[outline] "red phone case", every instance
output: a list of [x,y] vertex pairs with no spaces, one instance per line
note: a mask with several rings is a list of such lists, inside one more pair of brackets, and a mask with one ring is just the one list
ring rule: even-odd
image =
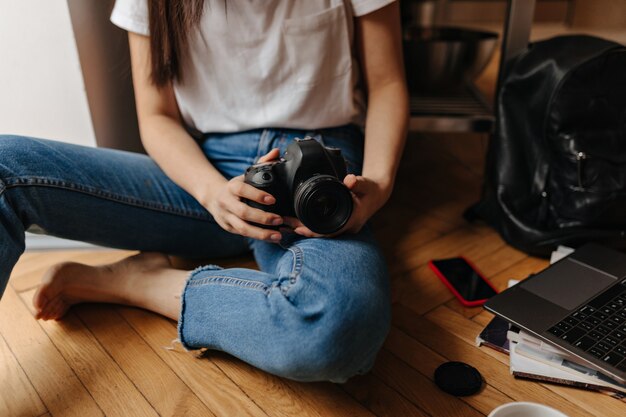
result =
[[[467,307],[474,307],[483,305],[488,299],[483,299],[479,300],[471,301],[464,299],[459,293],[441,272],[432,262],[436,260],[431,260],[428,262],[428,266],[455,296],[461,304]],[[497,294],[498,292],[495,287],[491,284],[469,260],[462,256],[458,256],[458,258],[463,259],[482,280]]]

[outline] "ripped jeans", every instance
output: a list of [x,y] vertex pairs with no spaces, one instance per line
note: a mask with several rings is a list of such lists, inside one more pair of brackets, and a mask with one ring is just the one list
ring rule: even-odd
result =
[[[279,244],[249,239],[224,231],[194,198],[170,180],[148,156],[115,150],[85,147],[45,140],[14,136],[0,136],[0,295],[4,290],[13,267],[24,250],[24,231],[32,227],[46,234],[117,248],[159,252],[190,258],[216,258],[237,255],[252,250],[261,271],[242,268],[223,269],[212,264],[191,271],[181,298],[182,308],[178,325],[178,335],[185,349],[206,348],[224,351],[270,373],[295,380],[344,382],[350,377],[370,370],[390,327],[390,291],[385,262],[368,226],[357,234],[347,234],[334,238],[306,238],[287,233]],[[326,145],[341,148],[351,173],[360,173],[363,153],[363,137],[358,128],[346,126],[309,132],[289,129],[262,129],[232,134],[207,134],[201,145],[206,157],[227,178],[242,174],[246,168],[271,149],[278,147],[282,153],[295,137],[312,136]]]

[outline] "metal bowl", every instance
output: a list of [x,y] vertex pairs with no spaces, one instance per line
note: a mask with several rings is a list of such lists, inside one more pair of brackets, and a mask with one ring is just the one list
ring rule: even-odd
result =
[[450,27],[432,27],[408,26],[403,29],[403,43],[406,72],[409,89],[413,92],[444,92],[460,89],[464,84],[477,76],[485,67],[494,53],[498,37],[497,33]]

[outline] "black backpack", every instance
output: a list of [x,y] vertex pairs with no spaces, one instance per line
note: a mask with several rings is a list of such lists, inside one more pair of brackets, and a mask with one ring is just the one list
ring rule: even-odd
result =
[[532,44],[509,65],[501,81],[496,106],[496,130],[489,143],[482,200],[466,212],[467,219],[481,218],[497,230],[508,243],[530,254],[546,256],[560,244],[576,247],[585,242],[594,241],[617,247],[626,247],[626,48],[620,44],[589,36],[561,36]]

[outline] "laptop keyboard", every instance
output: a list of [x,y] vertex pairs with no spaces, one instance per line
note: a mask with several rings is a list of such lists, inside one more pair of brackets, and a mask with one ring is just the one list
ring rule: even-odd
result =
[[615,367],[621,371],[626,372],[626,279],[619,284],[613,286],[596,297],[547,331],[573,346],[598,358],[607,364]]

